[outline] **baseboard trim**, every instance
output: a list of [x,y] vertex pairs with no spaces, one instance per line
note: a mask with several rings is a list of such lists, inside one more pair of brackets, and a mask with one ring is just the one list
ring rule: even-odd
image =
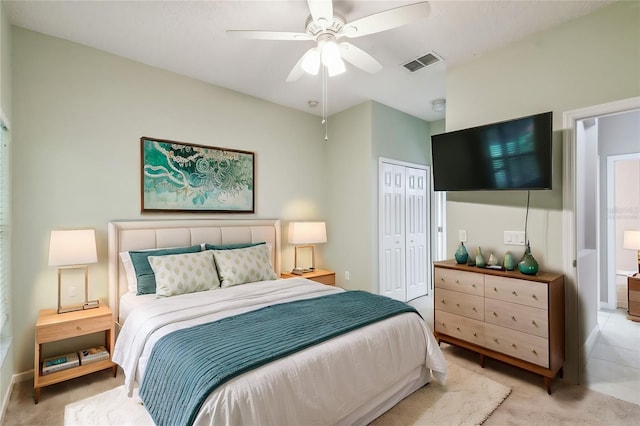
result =
[[24,382],[29,380],[33,380],[34,374],[34,370],[32,369],[24,372],[13,375],[2,401],[2,410],[0,413],[0,424],[4,424],[4,420],[6,412],[14,386],[17,383]]
[[581,353],[585,356],[580,358],[580,371],[579,384],[585,383],[582,379],[583,375],[586,370],[586,365],[593,349],[595,345],[600,334],[600,329],[597,323],[592,329],[588,337],[583,345]]

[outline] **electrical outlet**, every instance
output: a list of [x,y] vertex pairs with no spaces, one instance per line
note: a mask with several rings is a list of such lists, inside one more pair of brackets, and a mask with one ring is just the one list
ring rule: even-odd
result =
[[345,281],[349,281],[350,279],[350,275],[349,271],[345,271],[344,273],[344,277]]
[[462,242],[467,242],[467,231],[465,230],[459,230],[459,241]]
[[525,235],[524,231],[504,231],[504,240],[503,240],[505,245],[509,245],[524,246],[525,244]]

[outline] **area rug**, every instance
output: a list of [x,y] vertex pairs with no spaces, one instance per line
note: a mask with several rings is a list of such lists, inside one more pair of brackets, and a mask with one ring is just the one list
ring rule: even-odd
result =
[[[483,423],[511,392],[510,388],[450,362],[446,385],[441,385],[434,381],[413,393],[371,424],[377,426],[396,425],[400,426],[413,425],[475,425]],[[154,425],[152,420],[142,405],[136,391],[132,398],[128,398],[123,385],[105,392],[65,406],[64,424],[68,426],[83,425],[129,425],[133,426]]]

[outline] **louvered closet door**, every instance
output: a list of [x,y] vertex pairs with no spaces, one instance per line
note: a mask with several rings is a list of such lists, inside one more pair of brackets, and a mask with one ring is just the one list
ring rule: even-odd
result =
[[404,231],[405,211],[405,167],[383,163],[381,181],[381,210],[380,215],[382,240],[380,278],[380,294],[396,299],[406,301],[405,276],[405,235]]
[[406,207],[405,211],[406,217],[405,223],[406,245],[406,300],[410,300],[427,294],[428,279],[427,268],[428,251],[427,246],[427,216],[426,212],[427,204],[427,177],[426,170],[410,168],[406,168],[406,186],[405,193]]

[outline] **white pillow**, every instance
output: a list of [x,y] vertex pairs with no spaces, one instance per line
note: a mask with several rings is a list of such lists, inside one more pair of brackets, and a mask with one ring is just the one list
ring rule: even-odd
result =
[[204,252],[166,255],[162,256],[149,256],[148,260],[154,272],[156,281],[156,293],[158,297],[167,297],[182,294],[209,290],[221,287],[220,283],[216,270],[212,254],[209,250]]
[[256,246],[238,249],[224,250],[212,250],[222,287],[228,287],[245,283],[277,279],[270,260],[270,250],[266,244],[261,244]]

